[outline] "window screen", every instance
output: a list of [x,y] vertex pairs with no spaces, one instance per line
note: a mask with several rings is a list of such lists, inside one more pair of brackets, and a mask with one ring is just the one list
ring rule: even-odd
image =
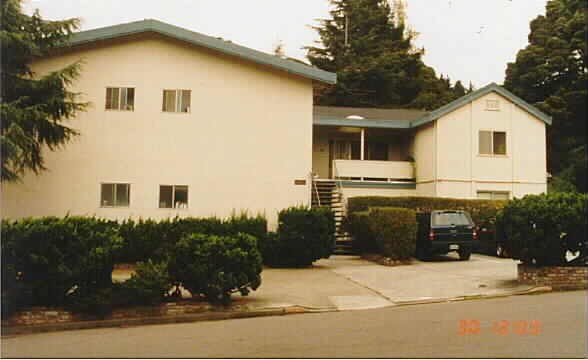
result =
[[482,154],[492,154],[492,149],[491,145],[492,137],[492,133],[489,131],[480,131],[479,134],[479,153]]
[[128,207],[130,204],[130,184],[122,184],[106,183],[101,185],[101,207]]

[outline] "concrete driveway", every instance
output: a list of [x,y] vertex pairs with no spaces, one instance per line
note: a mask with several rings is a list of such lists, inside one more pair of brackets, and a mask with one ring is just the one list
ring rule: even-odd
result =
[[[418,302],[426,302],[464,297],[503,295],[521,292],[531,289],[533,286],[519,284],[517,280],[517,262],[511,259],[504,259],[474,254],[469,261],[459,261],[457,255],[439,256],[427,262],[416,261],[411,265],[402,265],[392,267],[377,265],[357,257],[349,256],[337,256],[318,262],[321,266],[325,266],[335,273],[350,281],[370,290],[394,305]],[[331,300],[335,302],[342,300],[336,297]]]

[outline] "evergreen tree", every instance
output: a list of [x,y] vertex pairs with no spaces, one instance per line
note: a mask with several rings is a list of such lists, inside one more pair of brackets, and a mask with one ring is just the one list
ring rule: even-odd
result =
[[53,150],[63,145],[77,135],[76,131],[64,125],[61,121],[72,117],[87,105],[76,101],[78,94],[66,90],[79,73],[80,63],[74,63],[62,69],[40,77],[35,76],[30,66],[34,59],[48,54],[50,50],[63,44],[78,26],[78,20],[52,21],[43,20],[37,11],[31,16],[23,14],[20,0],[4,0],[2,4],[0,39],[2,52],[1,97],[0,101],[2,169],[1,181],[18,181],[27,170],[37,173],[45,169],[43,153],[46,149]]
[[529,45],[518,52],[515,63],[508,63],[504,86],[514,93],[535,105],[542,110],[553,116],[553,125],[548,128],[548,168],[552,174],[561,174],[574,182],[578,190],[585,192],[587,179],[586,166],[588,159],[586,154],[588,93],[587,88],[587,4],[586,0],[549,0],[546,6],[546,15],[535,18],[530,25]]
[[323,47],[306,47],[308,52],[307,56],[312,65],[325,70],[338,73],[338,84],[325,89],[318,100],[323,105],[356,106],[372,106],[387,107],[408,105],[420,91],[419,77],[421,52],[412,50],[411,37],[406,34],[404,23],[396,23],[391,8],[387,0],[330,0],[335,9],[331,11],[332,18],[322,20],[321,26],[315,28],[319,33]]
[[457,98],[457,92],[451,86],[449,79],[437,78],[434,70],[423,63],[421,59],[424,50],[415,48],[412,41],[419,34],[409,28],[406,21],[405,4],[402,0],[394,0],[391,6],[388,0],[330,0],[334,8],[331,12],[332,19],[322,19],[321,26],[315,27],[320,36],[322,47],[306,47],[308,52],[307,56],[312,65],[325,70],[338,73],[338,83],[330,87],[322,85],[315,88],[315,103],[322,105],[380,107],[413,107],[427,109],[434,109]]

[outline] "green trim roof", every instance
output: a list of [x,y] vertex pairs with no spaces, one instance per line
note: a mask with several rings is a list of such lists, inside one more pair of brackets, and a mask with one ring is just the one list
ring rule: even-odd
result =
[[148,32],[152,32],[167,36],[199,46],[205,47],[226,54],[242,58],[259,64],[268,66],[297,75],[314,80],[332,84],[336,83],[336,74],[276,56],[231,43],[222,39],[212,37],[152,19],[146,19],[144,20],[75,33],[67,46],[75,46],[105,40],[113,39],[130,35]]
[[[412,109],[391,109],[357,108],[319,106],[314,106],[313,113],[313,124],[319,126],[329,126],[371,128],[406,129],[415,128],[433,121],[491,92],[495,92],[503,96],[534,116],[549,125],[552,125],[552,118],[497,84],[492,83],[480,89],[464,96],[448,104],[430,112]],[[347,118],[351,115],[358,115],[364,118],[360,119]]]
[[491,92],[495,92],[507,98],[515,104],[549,125],[552,125],[552,118],[536,108],[497,84],[492,83],[480,89],[470,93],[456,100],[437,109],[418,119],[411,122],[411,127],[416,127],[435,120],[455,110],[460,107],[469,103]]

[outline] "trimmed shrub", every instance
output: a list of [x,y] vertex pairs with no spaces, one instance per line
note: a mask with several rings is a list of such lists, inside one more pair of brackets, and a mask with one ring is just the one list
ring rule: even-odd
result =
[[271,266],[278,266],[280,258],[280,240],[278,232],[270,232],[263,238],[258,240],[258,245],[262,258],[263,264]]
[[261,283],[262,260],[257,245],[257,240],[251,235],[240,233],[234,236],[223,236],[200,234],[193,234],[185,235],[176,245],[171,254],[168,265],[170,275],[173,280],[178,282],[194,296],[203,295],[211,302],[229,303],[231,294],[237,291],[246,296],[250,291],[258,288]]
[[369,213],[368,220],[370,231],[374,236],[381,254],[396,260],[402,260],[411,258],[415,254],[416,248],[416,244],[417,224],[415,211],[409,209],[399,208],[372,208]]
[[279,212],[278,219],[278,228],[277,235],[271,235],[262,247],[264,261],[267,265],[277,267],[301,267],[308,266],[320,258],[328,258],[333,250],[335,240],[334,236],[335,226],[334,214],[329,208],[290,207]]
[[343,221],[343,227],[352,237],[352,243],[353,251],[360,254],[367,253],[378,253],[379,249],[374,234],[371,232],[369,224],[369,211],[361,211],[357,212],[354,212],[345,217]]
[[158,221],[141,219],[137,221],[130,219],[123,221],[120,226],[120,233],[124,240],[125,245],[118,262],[125,262],[132,263],[149,259],[158,262],[165,261],[176,244],[185,235],[197,233],[224,236],[235,235],[240,232],[249,234],[259,238],[265,237],[267,232],[267,220],[262,216],[250,217],[244,213],[238,216],[233,216],[225,220],[214,217],[206,218],[175,218]]
[[507,201],[497,200],[477,200],[448,198],[426,197],[394,197],[368,196],[366,197],[353,197],[348,200],[347,208],[348,214],[360,211],[366,211],[373,207],[392,207],[413,209],[418,212],[421,211],[444,210],[448,209],[453,210],[463,210],[469,212],[477,226],[483,226],[489,229],[489,231],[494,231],[494,225],[497,212],[507,203]]
[[117,298],[113,301],[117,306],[131,305],[156,305],[161,303],[168,297],[168,293],[173,286],[166,263],[154,263],[151,259],[146,262],[139,262],[135,272],[131,278],[120,284],[116,290],[115,294]]
[[[497,219],[497,234],[504,239],[506,249],[513,259],[519,259],[524,263],[542,266],[563,266],[567,265],[586,266],[587,236],[587,226],[586,211],[588,198],[586,194],[574,193],[549,193],[551,194],[531,195],[510,201],[499,213]],[[566,258],[567,251],[579,252],[579,256],[570,263]]]
[[8,306],[2,309],[9,312],[17,309],[14,302],[18,301],[18,307],[35,306],[60,306],[66,304],[67,298],[76,293],[91,293],[111,286],[111,276],[117,251],[121,248],[122,240],[118,234],[116,223],[94,218],[72,217],[58,218],[54,216],[35,219],[29,218],[16,221],[2,221],[2,299],[8,301]]
[[395,260],[402,260],[411,258],[414,254],[416,249],[416,239],[417,229],[416,212],[411,209],[379,207],[375,207],[368,211],[351,213],[346,223],[346,227],[353,237],[355,246],[360,253],[377,253],[386,256]]

